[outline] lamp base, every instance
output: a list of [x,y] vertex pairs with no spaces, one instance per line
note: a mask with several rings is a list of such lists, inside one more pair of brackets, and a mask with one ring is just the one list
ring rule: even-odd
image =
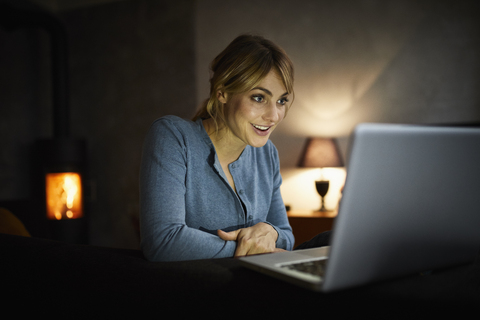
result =
[[325,203],[324,198],[325,197],[321,196],[321,206],[319,210],[317,211],[320,212],[329,212],[333,210],[329,210],[325,207]]
[[321,212],[331,211],[325,208],[325,202],[324,198],[328,191],[329,187],[329,180],[316,180],[315,183],[316,189],[321,198],[321,206],[319,210]]

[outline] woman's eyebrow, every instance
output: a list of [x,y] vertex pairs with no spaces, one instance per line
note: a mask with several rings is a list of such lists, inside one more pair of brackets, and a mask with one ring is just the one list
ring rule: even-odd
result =
[[[256,87],[251,90],[252,91],[257,89],[263,91],[269,95],[269,96],[273,96],[272,92],[269,90],[265,88],[261,87]],[[288,92],[285,92],[282,96],[282,97],[288,95]]]

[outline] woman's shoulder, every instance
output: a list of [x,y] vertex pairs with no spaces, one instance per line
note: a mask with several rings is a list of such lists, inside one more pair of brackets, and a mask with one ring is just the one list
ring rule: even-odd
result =
[[173,115],[167,115],[159,118],[154,121],[152,125],[153,130],[157,131],[158,130],[162,131],[165,130],[178,132],[182,134],[182,135],[197,134],[199,129],[198,124],[190,120],[186,119]]
[[178,116],[172,115],[166,115],[156,119],[153,123],[153,125],[164,125],[169,126],[186,127],[194,125],[194,122],[190,120],[185,119]]

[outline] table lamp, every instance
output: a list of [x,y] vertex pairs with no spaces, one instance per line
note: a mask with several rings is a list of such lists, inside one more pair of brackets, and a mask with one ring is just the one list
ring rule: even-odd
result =
[[[339,150],[337,142],[334,138],[317,138],[310,137],[307,140],[297,167],[308,168],[342,167],[344,166]],[[324,202],[324,198],[328,191],[330,183],[330,180],[324,180],[322,175],[321,180],[315,181],[316,189],[321,198],[321,206],[319,211],[330,211],[325,208]]]

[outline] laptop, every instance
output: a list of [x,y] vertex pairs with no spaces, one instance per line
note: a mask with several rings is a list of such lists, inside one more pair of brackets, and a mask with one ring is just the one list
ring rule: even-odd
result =
[[[357,126],[352,133],[347,161],[347,176],[338,214],[334,223],[329,247],[317,248],[248,256],[239,259],[244,266],[315,291],[331,292],[406,275],[448,267],[473,261],[479,252],[480,242],[480,129],[476,128],[364,123]],[[298,265],[302,267],[302,271],[297,270]]]

